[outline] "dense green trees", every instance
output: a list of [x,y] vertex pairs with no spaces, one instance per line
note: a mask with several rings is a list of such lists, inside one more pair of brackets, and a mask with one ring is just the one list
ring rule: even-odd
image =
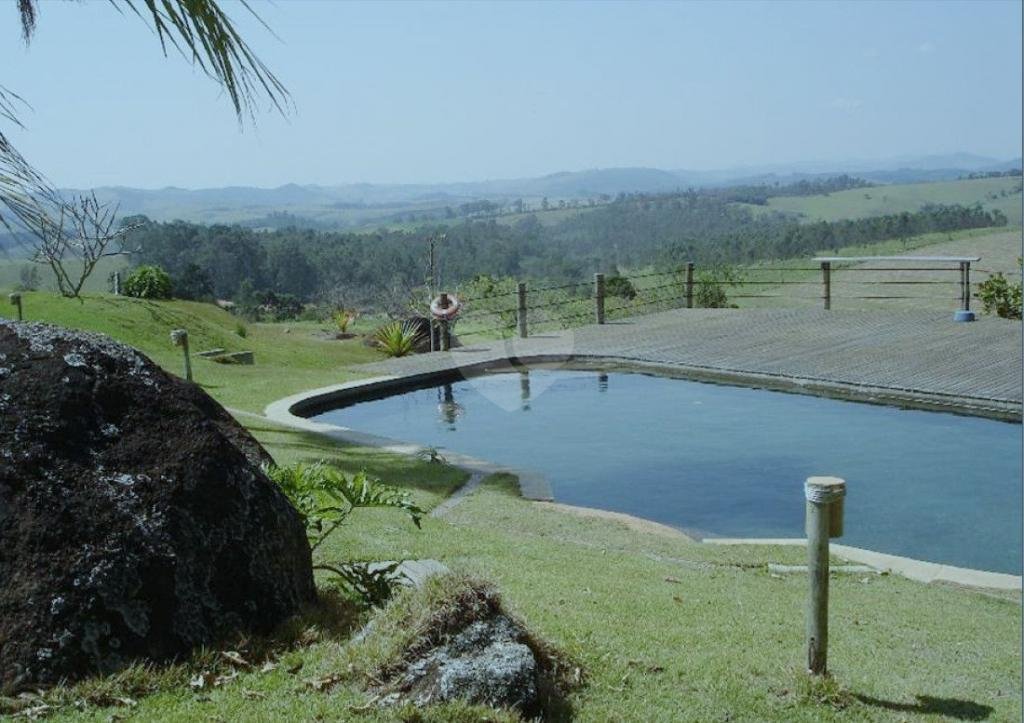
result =
[[[366,234],[290,229],[259,231],[238,226],[205,226],[182,222],[157,223],[136,217],[125,222],[138,225],[131,233],[131,246],[140,248],[134,262],[162,266],[176,279],[193,280],[182,288],[197,287],[192,295],[237,299],[243,292],[264,299],[269,292],[277,298],[311,300],[331,298],[349,308],[383,305],[386,297],[398,299],[424,284],[427,274],[427,239],[443,230],[445,237],[438,252],[438,270],[442,285],[450,288],[484,274],[541,281],[579,280],[596,271],[613,272],[616,268],[652,265],[674,269],[689,260],[707,266],[807,255],[848,245],[958,229],[1006,225],[1005,216],[976,207],[929,205],[918,212],[832,222],[800,223],[790,217],[770,212],[752,213],[748,207],[735,202],[735,193],[750,199],[750,189],[729,193],[719,190],[621,197],[547,227],[530,215],[509,226],[493,219],[469,220],[443,227],[425,225],[413,231],[381,230]],[[836,189],[855,183],[850,179],[835,182]],[[772,187],[771,194],[791,191]]]

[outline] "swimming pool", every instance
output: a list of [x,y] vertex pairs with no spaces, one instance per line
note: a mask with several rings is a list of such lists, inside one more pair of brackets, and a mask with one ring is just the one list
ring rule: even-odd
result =
[[845,544],[936,562],[1014,574],[1021,573],[1021,425],[985,419],[848,402],[811,396],[688,381],[636,373],[533,369],[482,376],[362,402],[319,414],[317,420],[423,445],[442,447],[505,465],[539,471],[549,479],[557,501],[633,514],[703,535],[735,537],[803,537],[803,482],[807,476],[832,475],[847,480]]

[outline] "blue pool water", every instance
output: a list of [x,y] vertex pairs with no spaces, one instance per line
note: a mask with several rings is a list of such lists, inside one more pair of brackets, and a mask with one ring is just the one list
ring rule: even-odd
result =
[[1021,426],[992,420],[839,401],[816,397],[702,383],[631,373],[532,369],[528,372],[494,374],[364,402],[318,415],[318,420],[402,440],[448,449],[505,465],[536,470],[548,476],[557,501],[628,513],[704,534],[734,537],[799,537],[803,535],[803,482],[807,476],[832,475],[847,480],[845,544],[952,565],[1020,574],[1022,537]]

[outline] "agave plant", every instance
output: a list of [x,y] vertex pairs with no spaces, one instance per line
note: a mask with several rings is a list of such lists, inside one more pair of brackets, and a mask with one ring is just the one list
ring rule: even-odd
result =
[[334,311],[332,316],[333,320],[341,334],[346,334],[350,324],[355,320],[358,315],[357,311],[344,309]]
[[374,339],[377,345],[387,356],[394,357],[406,356],[414,352],[416,347],[421,341],[422,335],[416,323],[412,321],[401,322],[396,320],[381,327],[375,332]]

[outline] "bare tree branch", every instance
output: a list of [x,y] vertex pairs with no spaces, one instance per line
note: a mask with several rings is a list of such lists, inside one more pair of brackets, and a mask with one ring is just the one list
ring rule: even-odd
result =
[[115,228],[117,207],[99,202],[93,193],[68,201],[56,196],[49,200],[53,207],[40,215],[38,225],[26,227],[32,237],[33,249],[32,261],[49,266],[54,274],[60,293],[68,298],[79,298],[85,283],[102,259],[135,252],[126,246],[126,237],[134,227]]
[[[60,196],[51,183],[26,160],[0,130],[0,226],[12,234],[27,234],[31,241],[34,257],[54,269],[61,294],[78,297],[85,280],[102,257],[125,251],[106,252],[112,243],[123,243],[125,229],[112,232],[116,210],[98,203],[94,195],[68,202]],[[246,114],[254,121],[256,101],[264,95],[282,115],[290,105],[290,97],[286,88],[251,50],[217,0],[109,0],[116,9],[126,8],[152,27],[166,56],[169,44],[223,87],[230,99],[240,123]],[[25,102],[16,94],[0,85],[0,120],[22,127],[17,111]],[[17,5],[21,21],[23,38],[27,44],[35,32],[40,0],[18,0]],[[70,256],[81,259],[84,276],[66,271],[65,262]],[[245,0],[239,0],[242,7],[266,26]]]

